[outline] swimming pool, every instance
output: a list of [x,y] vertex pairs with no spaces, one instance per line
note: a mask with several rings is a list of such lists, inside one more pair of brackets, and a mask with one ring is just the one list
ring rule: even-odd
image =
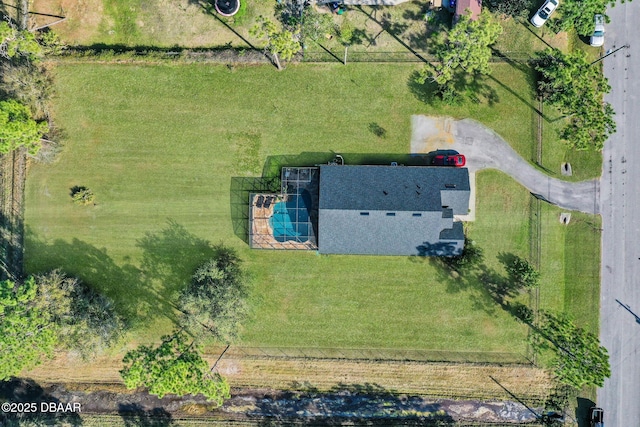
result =
[[291,196],[286,202],[282,201],[275,204],[273,209],[273,213],[269,221],[273,231],[273,237],[279,242],[291,241],[302,242],[308,241],[309,239],[311,225],[309,221],[308,204],[308,198],[303,194]]

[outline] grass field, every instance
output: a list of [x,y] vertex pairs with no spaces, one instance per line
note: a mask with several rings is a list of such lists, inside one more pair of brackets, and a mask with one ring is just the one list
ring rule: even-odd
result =
[[[452,113],[450,109],[435,109],[417,100],[406,84],[414,66],[375,64],[291,66],[281,74],[269,67],[175,66],[102,66],[89,64],[57,67],[56,74],[58,97],[55,103],[55,121],[67,132],[67,148],[55,165],[33,165],[28,174],[26,212],[26,268],[31,274],[58,267],[96,287],[115,299],[119,311],[137,325],[132,340],[151,341],[170,329],[174,314],[172,302],[196,266],[212,254],[209,243],[221,242],[237,248],[254,278],[251,304],[254,312],[242,331],[241,344],[258,346],[361,347],[410,348],[459,352],[524,352],[526,329],[489,302],[472,282],[467,285],[443,273],[433,262],[401,257],[322,256],[305,252],[251,251],[234,232],[231,208],[233,177],[259,175],[267,157],[307,152],[406,153],[409,147],[411,114]],[[496,258],[499,251],[526,256],[530,245],[530,196],[518,185],[491,171],[479,175],[478,221],[470,227],[471,236],[484,247],[488,262],[499,269]],[[515,80],[507,87],[494,83],[499,102],[490,107],[485,103],[466,106],[455,115],[472,117],[489,124],[516,146],[531,138],[531,111],[526,102],[527,83]],[[564,263],[549,274],[544,283],[562,290],[570,287],[581,263],[590,260],[597,265],[597,252],[576,244],[565,252]],[[68,191],[75,185],[86,185],[96,193],[96,205],[83,207],[73,205]],[[496,66],[494,78],[507,80],[509,65]],[[373,122],[387,130],[385,139],[377,137],[370,131]],[[578,288],[562,293],[569,302],[583,297]],[[580,242],[582,228],[569,236],[571,241]],[[569,233],[573,225],[561,230],[558,221],[556,234]]]

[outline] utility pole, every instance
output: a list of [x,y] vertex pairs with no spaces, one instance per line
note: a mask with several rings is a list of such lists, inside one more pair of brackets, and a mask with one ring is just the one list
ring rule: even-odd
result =
[[608,50],[605,55],[597,59],[588,65],[593,65],[598,62],[615,53],[624,48],[628,48],[631,46],[628,44],[626,44],[614,50]]

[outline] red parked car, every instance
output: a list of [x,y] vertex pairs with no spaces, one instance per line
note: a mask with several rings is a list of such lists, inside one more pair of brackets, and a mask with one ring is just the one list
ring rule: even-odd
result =
[[445,166],[464,167],[466,163],[465,155],[460,154],[441,154],[435,156],[432,160],[432,165],[441,166]]

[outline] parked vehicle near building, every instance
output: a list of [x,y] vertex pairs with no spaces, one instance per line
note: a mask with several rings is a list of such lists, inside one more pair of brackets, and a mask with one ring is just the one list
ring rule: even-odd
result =
[[559,5],[558,0],[546,0],[545,2],[532,17],[530,22],[536,27],[540,27],[546,23],[546,22]]
[[591,36],[590,41],[590,45],[596,47],[601,47],[604,43],[604,37],[605,31],[604,24],[605,22],[604,15],[601,14],[597,14],[594,16],[595,26],[594,32]]

